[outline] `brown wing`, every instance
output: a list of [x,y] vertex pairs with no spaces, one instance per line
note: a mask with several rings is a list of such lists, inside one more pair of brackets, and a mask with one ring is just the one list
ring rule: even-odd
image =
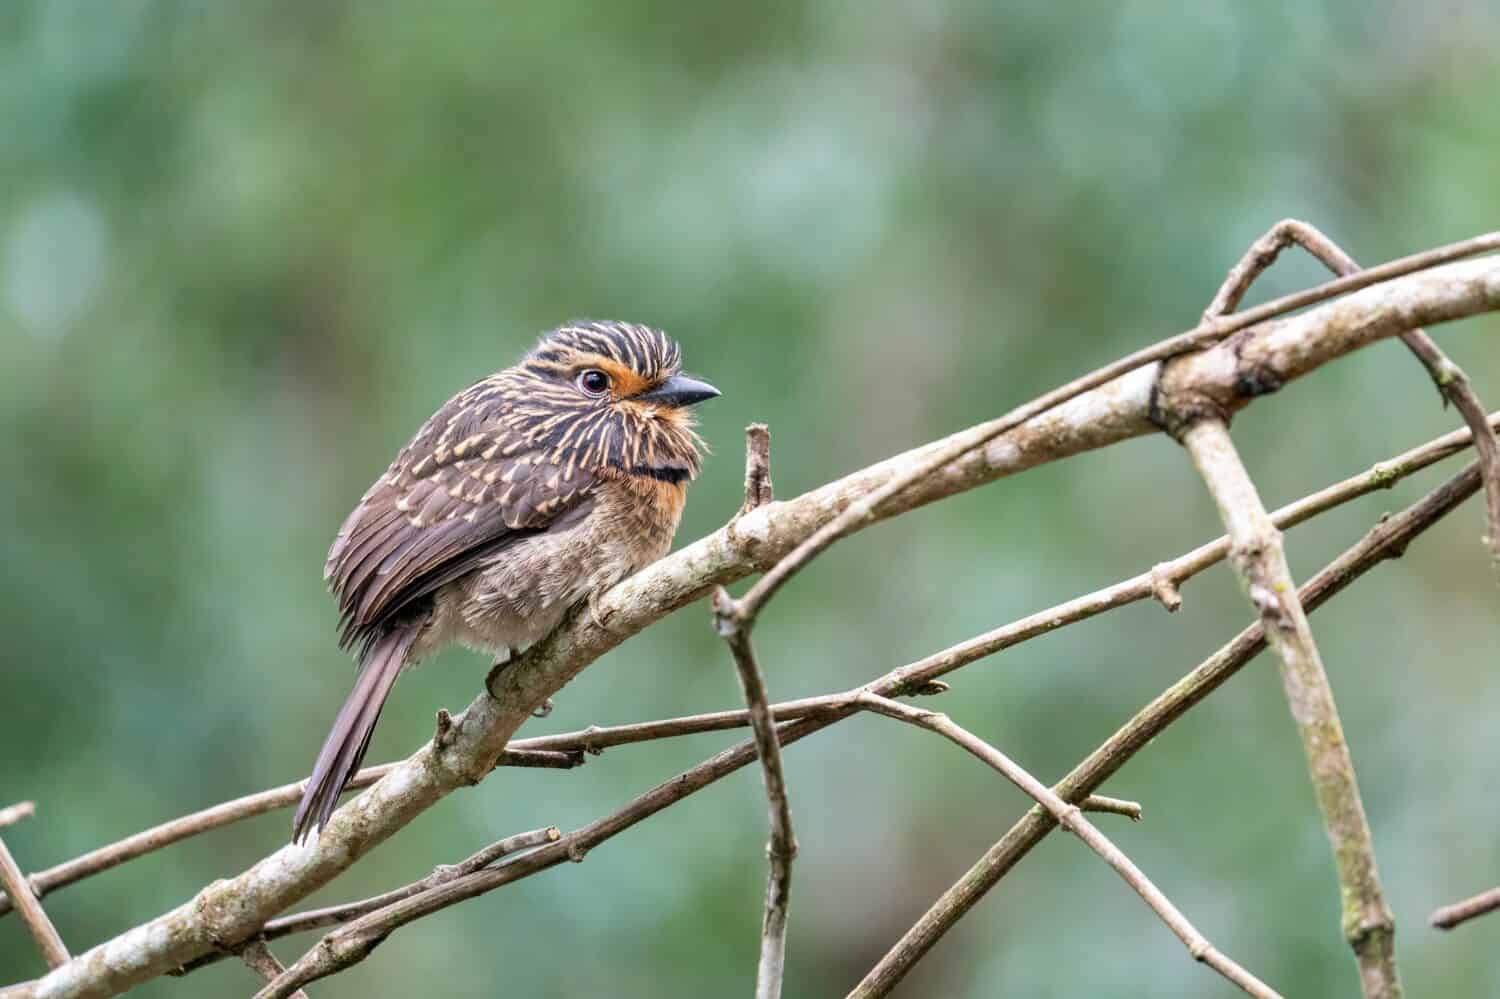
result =
[[473,569],[519,537],[537,533],[571,511],[576,517],[591,500],[596,480],[572,462],[561,463],[506,425],[500,386],[493,378],[462,392],[431,417],[345,521],[329,553],[324,574],[340,603],[342,645],[369,645],[390,621],[423,597]]

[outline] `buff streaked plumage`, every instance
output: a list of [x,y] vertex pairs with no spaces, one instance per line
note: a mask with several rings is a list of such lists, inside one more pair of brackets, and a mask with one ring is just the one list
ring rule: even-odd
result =
[[573,322],[546,334],[520,362],[459,392],[429,418],[347,517],[328,554],[324,573],[340,609],[340,644],[358,650],[361,676],[327,738],[294,821],[294,840],[325,824],[346,781],[360,763],[383,702],[401,668],[453,640],[501,654],[539,639],[572,607],[665,553],[677,526],[687,483],[699,473],[702,442],[693,431],[690,407],[718,391],[681,373],[680,346],[660,330],[628,322]]

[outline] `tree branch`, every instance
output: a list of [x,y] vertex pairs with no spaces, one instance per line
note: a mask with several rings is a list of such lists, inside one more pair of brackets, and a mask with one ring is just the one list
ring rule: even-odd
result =
[[[929,908],[849,994],[849,999],[871,999],[887,995],[923,956],[1021,860],[1058,825],[1053,817],[1038,806],[1027,813]],[[1076,802],[1099,787],[1168,726],[1228,680],[1265,647],[1265,634],[1259,621],[1246,629],[1146,706],[1051,789],[1064,801]],[[1385,559],[1399,557],[1413,540],[1479,490],[1480,476],[1473,464],[1400,513],[1383,519],[1313,578],[1299,591],[1304,608],[1312,612]]]
[[[1452,404],[1475,435],[1476,455],[1485,485],[1487,537],[1495,558],[1500,560],[1500,441],[1486,419],[1486,409],[1474,391],[1466,372],[1453,362],[1421,327],[1402,333],[1400,339],[1427,369],[1446,405]],[[1360,269],[1354,259],[1314,226],[1292,218],[1280,221],[1250,247],[1226,279],[1203,316],[1207,321],[1233,311],[1256,278],[1274,263],[1282,250],[1297,244],[1339,276],[1357,273]]]
[[[268,982],[272,982],[286,971],[279,961],[270,951],[264,940],[256,939],[243,948],[239,955],[243,962]],[[298,988],[289,994],[289,999],[308,999],[307,994]]]
[[[636,574],[599,598],[597,614],[575,614],[559,629],[487,681],[488,691],[453,720],[452,740],[444,747],[425,746],[337,813],[316,843],[284,847],[237,877],[212,884],[186,903],[70,961],[37,984],[39,996],[109,995],[219,948],[249,940],[270,917],[323,885],[436,801],[483,778],[530,712],[599,656],[649,624],[720,585],[769,567],[863,500],[871,512],[855,514],[849,530],[1047,461],[1149,432],[1157,367],[1138,369],[1108,384],[1097,381],[1168,347],[1137,354],[1069,387],[1062,393],[1086,393],[1048,411],[1061,396],[1050,392],[1035,417],[1007,432],[986,424],[888,460],[794,499],[762,507]],[[1179,386],[1242,405],[1266,382],[1249,380],[1242,363],[1286,381],[1371,341],[1416,326],[1500,307],[1500,261],[1482,260],[1449,265],[1360,292],[1284,321],[1246,331],[1229,343],[1182,359],[1170,369]],[[1176,350],[1214,340],[1313,293],[1303,293],[1199,328],[1169,345]],[[1412,259],[1330,282],[1315,294],[1366,285],[1417,262]],[[1500,245],[1500,233],[1461,246],[1465,253]],[[880,503],[869,503],[885,486],[910,480]],[[910,471],[935,463],[941,469],[917,480]],[[945,464],[936,458],[959,454]]]
[[1208,417],[1187,428],[1182,440],[1217,503],[1231,540],[1230,558],[1279,660],[1287,700],[1302,739],[1310,773],[1333,847],[1343,902],[1342,928],[1359,964],[1365,996],[1398,999],[1402,989],[1394,958],[1394,920],[1380,885],[1372,838],[1359,791],[1355,771],[1326,672],[1285,558],[1280,533],[1272,523],[1222,421]]
[[1436,928],[1447,930],[1452,929],[1470,920],[1486,914],[1500,908],[1500,887],[1496,887],[1473,897],[1435,910],[1430,917],[1430,924]]
[[33,816],[35,812],[35,803],[31,801],[23,801],[0,809],[0,829],[8,827]]
[[1194,959],[1209,966],[1249,995],[1265,999],[1280,999],[1279,994],[1213,946],[1135,864],[1096,827],[1085,818],[1079,808],[1064,801],[1029,773],[996,748],[955,723],[945,714],[916,708],[866,692],[860,699],[862,705],[875,712],[928,730],[943,736],[966,750],[1000,773],[1037,802],[1062,826],[1077,836],[1110,866],[1136,892],[1188,949]]
[[[0,881],[15,904],[42,957],[51,969],[66,964],[70,956],[58,932],[26,881],[24,875],[4,841],[0,837]],[[26,817],[33,810],[27,801],[7,809],[7,818],[12,822]]]

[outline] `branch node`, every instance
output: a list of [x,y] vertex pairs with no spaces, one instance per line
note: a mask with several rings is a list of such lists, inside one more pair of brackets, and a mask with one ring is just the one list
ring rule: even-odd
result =
[[434,749],[439,752],[451,745],[455,735],[453,719],[449,711],[445,708],[439,708],[436,713],[436,727],[432,742]]
[[551,698],[547,696],[531,713],[532,717],[540,719],[548,717],[554,709],[554,704]]
[[773,490],[770,472],[770,437],[767,425],[763,423],[753,423],[746,427],[746,455],[744,493],[744,501],[738,517],[773,501]]
[[1175,613],[1182,605],[1182,596],[1172,573],[1172,564],[1167,561],[1154,565],[1150,571],[1150,579],[1152,595],[1169,613]]

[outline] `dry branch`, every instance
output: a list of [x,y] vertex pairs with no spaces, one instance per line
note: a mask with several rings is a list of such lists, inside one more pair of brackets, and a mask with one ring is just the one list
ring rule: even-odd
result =
[[[243,820],[295,805],[303,794],[305,780],[275,787],[221,803],[150,828],[29,876],[28,880],[38,899],[58,889],[186,839]],[[518,744],[508,748],[497,761],[497,766],[526,766],[571,767],[582,763],[582,745],[529,747]],[[369,787],[400,764],[396,761],[362,769],[350,781],[344,790],[350,791]],[[0,917],[12,909],[8,894],[0,894]]]
[[1181,438],[1214,498],[1231,539],[1230,559],[1281,665],[1281,675],[1290,710],[1302,738],[1308,766],[1332,845],[1341,889],[1343,931],[1358,960],[1365,996],[1395,999],[1402,993],[1394,955],[1394,919],[1381,888],[1371,833],[1360,796],[1355,770],[1326,672],[1284,555],[1280,531],[1274,526],[1230,438],[1226,424],[1210,417],[1190,426]]
[[[1037,806],[1027,813],[930,907],[849,994],[849,999],[874,999],[888,994],[922,957],[1032,849],[1058,825],[1051,815]],[[1099,787],[1163,730],[1228,680],[1266,646],[1261,623],[1255,622],[1141,710],[1051,789],[1064,801],[1076,802]],[[1400,556],[1414,539],[1479,490],[1480,475],[1473,464],[1400,513],[1382,520],[1300,589],[1304,609],[1311,613],[1381,561]]]
[[1452,929],[1470,920],[1496,910],[1500,908],[1500,887],[1496,887],[1473,897],[1438,909],[1432,913],[1429,921],[1432,926],[1445,930]]
[[[268,982],[272,982],[286,971],[280,962],[270,951],[265,941],[258,938],[244,947],[239,955],[243,962]],[[308,999],[307,994],[298,988],[289,994],[288,999]]]
[[[49,968],[55,968],[69,961],[69,954],[58,932],[28,884],[22,871],[2,838],[0,838],[0,882],[15,901],[20,915]],[[25,807],[11,806],[19,810],[14,813],[24,818]]]
[[966,750],[1003,775],[1042,807],[1062,826],[1077,836],[1121,876],[1183,943],[1193,958],[1209,966],[1248,994],[1263,999],[1280,999],[1279,994],[1213,946],[1129,857],[1083,816],[1079,807],[1065,802],[1032,775],[996,748],[955,723],[945,714],[916,708],[868,693],[861,698],[861,704],[878,713],[928,730],[943,736]]
[[[1163,577],[1180,584],[1225,558],[1229,540],[1222,537],[1173,560],[1158,564],[1149,572],[1038,613],[892,671],[865,688],[892,692],[926,692],[926,680],[1057,628],[1150,596]],[[1460,429],[1380,463],[1365,471],[1280,508],[1272,517],[1279,527],[1290,527],[1338,505],[1398,481],[1464,449],[1470,442],[1470,432]],[[601,752],[606,748],[659,739],[739,728],[748,725],[748,711],[739,709],[640,723],[586,729],[511,742],[507,751]],[[166,844],[232,820],[296,803],[301,783],[276,788],[167,823],[33,877],[33,881],[67,868],[87,874],[90,858],[118,857],[121,848],[143,843]],[[267,940],[337,924],[374,910],[369,900],[272,919],[261,933]],[[778,722],[811,717],[830,722],[847,716],[849,697],[857,691],[799,699],[771,706]],[[1140,806],[1130,801],[1121,807],[1112,800],[1091,795],[1081,803],[1085,810],[1112,811],[1138,818]],[[367,787],[396,764],[386,764],[360,771],[355,785]],[[224,957],[221,951],[189,964],[189,968]],[[1490,418],[1500,424],[1500,412]]]
[[[850,529],[1061,457],[1154,431],[1150,410],[1159,368],[1151,364],[1104,384],[1108,377],[1148,357],[1213,341],[1287,306],[1375,281],[1446,254],[1495,248],[1500,236],[1491,236],[1364,272],[1203,327],[1044,397],[1049,406],[1070,393],[1081,394],[1004,432],[989,423],[888,460],[797,498],[760,508],[632,577],[600,598],[596,614],[574,615],[567,624],[487,682],[489,690],[453,720],[452,739],[443,747],[426,746],[337,813],[316,844],[284,847],[236,878],[215,883],[178,908],[79,956],[37,984],[37,996],[110,995],[213,950],[247,941],[273,915],[318,888],[446,794],[482,779],[531,712],[592,661],[637,631],[716,586],[772,566],[851,508]],[[1370,288],[1290,319],[1247,329],[1228,343],[1174,363],[1169,374],[1177,387],[1232,409],[1273,383],[1279,385],[1364,344],[1409,328],[1500,307],[1500,261],[1484,260],[1449,265]],[[882,488],[912,480],[876,504]],[[941,466],[924,478],[910,474],[929,465]]]
[[[1485,407],[1475,394],[1467,374],[1440,349],[1425,331],[1418,327],[1401,334],[1401,340],[1426,368],[1445,403],[1453,405],[1475,435],[1476,456],[1485,484],[1487,537],[1496,558],[1500,560],[1500,441],[1487,421]],[[1241,261],[1233,268],[1203,316],[1208,320],[1233,312],[1255,279],[1273,264],[1282,250],[1297,244],[1339,276],[1357,273],[1360,266],[1328,237],[1309,223],[1287,218],[1278,223],[1248,249]]]
[[0,809],[0,829],[6,828],[34,815],[35,811],[35,803],[31,801],[23,801]]
[[[792,866],[797,850],[776,729],[763,676],[752,646],[753,615],[749,616],[722,586],[715,588],[712,601],[715,629],[729,646],[746,705],[756,751],[762,767],[764,788],[767,800],[770,834],[767,849],[769,869],[755,991],[756,999],[779,999],[783,987]],[[750,512],[772,501],[769,465],[769,433],[765,424],[752,424],[746,431],[745,499],[740,515]]]

